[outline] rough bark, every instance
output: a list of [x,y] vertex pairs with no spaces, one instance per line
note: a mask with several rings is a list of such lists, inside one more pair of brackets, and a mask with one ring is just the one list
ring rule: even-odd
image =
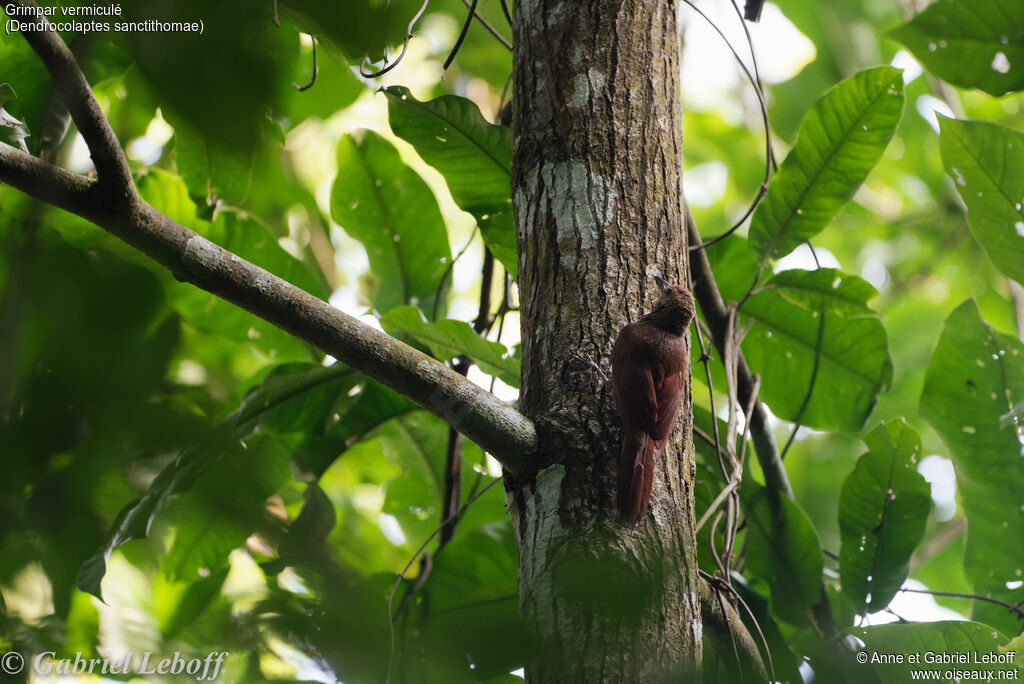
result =
[[612,397],[608,357],[617,332],[651,308],[659,292],[649,276],[657,274],[673,282],[685,282],[686,250],[681,183],[682,148],[677,4],[669,0],[599,0],[577,3],[560,0],[521,0],[515,9],[513,194],[519,251],[523,368],[520,408],[537,426],[540,467],[535,476],[507,479],[507,498],[520,552],[520,603],[536,642],[527,672],[529,682],[660,681],[692,672],[700,659],[701,621],[697,590],[692,489],[691,390],[687,386],[678,424],[657,470],[650,510],[635,528],[625,526],[614,513],[615,472],[622,431]]

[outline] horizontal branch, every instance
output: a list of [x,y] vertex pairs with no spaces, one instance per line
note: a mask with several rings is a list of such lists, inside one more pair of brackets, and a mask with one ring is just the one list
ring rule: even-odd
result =
[[[72,52],[56,33],[41,29],[22,31],[24,38],[41,59],[89,149],[99,177],[95,181],[59,168],[0,142],[0,181],[44,202],[83,217],[169,268],[176,278],[195,285],[242,308],[332,356],[348,366],[402,394],[448,423],[495,457],[509,472],[528,472],[537,446],[534,424],[509,405],[432,358],[374,328],[364,324],[284,280],[222,248],[157,211],[138,195],[124,153]],[[20,8],[38,8],[33,0],[10,0]],[[41,24],[42,16],[31,20]]]
[[81,216],[141,251],[172,271],[176,278],[195,285],[246,310],[310,344],[356,370],[402,394],[451,425],[488,452],[513,473],[527,472],[536,448],[536,433],[532,423],[509,405],[432,358],[334,308],[326,302],[222,248],[157,211],[138,197],[133,186],[127,188],[126,201],[110,204],[108,193],[101,193],[98,183],[40,160],[0,142],[0,181],[44,202]]

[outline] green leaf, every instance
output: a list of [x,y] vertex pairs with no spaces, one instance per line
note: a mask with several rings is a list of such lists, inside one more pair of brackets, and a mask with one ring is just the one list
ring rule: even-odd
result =
[[[987,625],[975,622],[955,621],[938,621],[918,624],[892,624],[850,629],[849,633],[862,640],[865,646],[857,650],[867,655],[867,662],[879,676],[883,684],[900,684],[924,678],[920,674],[921,669],[936,673],[935,680],[978,679],[969,675],[953,676],[956,672],[996,671],[995,678],[1005,679],[997,672],[1013,670],[1014,664],[975,663],[975,655],[1000,654],[999,646],[1009,640]],[[967,658],[966,662],[928,663],[925,658]],[[903,655],[902,663],[878,661],[877,656],[893,656],[888,659],[893,662],[896,655]],[[917,663],[908,662],[909,654],[917,654],[919,659]],[[912,671],[918,671],[917,676],[912,675]]]
[[283,98],[299,52],[298,32],[291,26],[275,27],[266,12],[255,11],[246,0],[221,0],[212,3],[204,0],[138,0],[124,6],[124,21],[171,20],[203,23],[203,32],[171,31],[124,32],[117,35],[124,41],[139,70],[150,84],[166,116],[171,112],[188,121],[201,137],[217,141],[222,146],[239,151],[254,149],[263,139],[263,125],[267,111],[276,109]]
[[379,281],[373,307],[382,312],[406,304],[412,304],[428,312],[432,311],[435,298],[439,293],[443,304],[448,286],[438,288],[451,256],[446,229],[434,195],[418,174],[402,162],[396,149],[376,133],[364,130],[360,141],[351,135],[344,135],[338,146],[338,174],[331,191],[331,214],[347,233],[365,245],[372,271]]
[[0,106],[4,106],[8,102],[16,98],[17,96],[13,88],[7,83],[0,83]]
[[337,523],[337,515],[333,503],[316,482],[309,484],[304,493],[305,502],[300,513],[289,526],[286,535],[279,545],[279,560],[276,565],[282,569],[287,565],[313,565],[329,557],[326,547],[327,539]]
[[526,659],[527,633],[519,615],[516,550],[511,524],[507,520],[482,526],[455,540],[440,554],[427,582],[421,591],[424,596],[423,627],[419,632],[422,645],[418,651],[426,655],[422,667],[440,671],[424,680],[439,681],[473,681],[496,676],[522,666]]
[[877,67],[859,73],[842,81],[823,96],[812,108],[803,121],[794,146],[774,177],[764,198],[754,213],[749,230],[749,243],[763,265],[768,259],[785,256],[797,246],[822,231],[864,181],[884,151],[900,120],[904,101],[902,75],[900,70],[890,67]]
[[930,486],[915,468],[921,454],[920,437],[903,419],[881,424],[863,439],[870,450],[860,457],[854,470],[844,481],[839,502],[839,519],[842,542],[840,553],[840,573],[844,595],[852,601],[858,613],[876,612],[886,607],[907,577],[911,555],[923,536],[932,504]]
[[[347,62],[341,62],[333,55],[324,55],[321,50],[318,55],[316,79],[312,86],[302,91],[293,88],[287,97],[282,113],[286,120],[286,129],[290,131],[311,116],[325,121],[333,114],[351,105],[367,88],[353,73],[349,68]],[[306,86],[312,78],[312,52],[303,49],[302,57],[297,63],[293,81]]]
[[177,636],[197,619],[220,594],[224,582],[227,577],[229,568],[225,567],[196,582],[189,584],[182,594],[174,609],[165,616],[160,625],[164,638],[171,639]]
[[741,345],[752,371],[761,374],[763,381],[760,396],[780,418],[818,429],[856,431],[861,428],[874,408],[879,394],[891,385],[892,367],[885,330],[877,314],[865,304],[877,292],[861,278],[832,269],[819,269],[815,271],[785,270],[771,278],[745,303],[742,312],[754,319],[754,324]]
[[214,571],[226,566],[229,552],[245,544],[245,540],[262,524],[266,499],[273,494],[288,480],[290,452],[282,442],[269,436],[242,443],[242,449],[232,449],[219,458],[188,493],[171,501],[165,517],[174,525],[173,542],[161,561],[165,574],[172,581],[199,579],[203,571]]
[[[946,172],[954,179],[957,189],[967,206],[968,224],[972,233],[999,269],[1008,276],[1024,284],[1024,134],[993,123],[978,121],[963,121],[942,118],[940,122],[940,147]],[[1019,72],[1024,73],[1024,63]]]
[[379,59],[383,46],[400,44],[405,36],[409,22],[413,19],[422,3],[418,0],[348,0],[344,3],[324,2],[312,2],[308,0],[280,0],[278,7],[281,18],[291,22],[302,31],[318,37],[336,59],[346,57],[356,62],[369,55],[371,59]]
[[395,418],[381,426],[377,434],[381,447],[377,450],[401,468],[401,475],[387,482],[382,512],[395,516],[407,536],[416,547],[431,534],[440,522],[440,511],[443,503],[445,466],[449,432],[449,426],[425,411],[414,411]]
[[796,625],[811,624],[811,608],[819,602],[823,561],[823,556],[819,540],[812,524],[798,504],[780,492],[764,488],[752,482],[745,482],[741,490],[747,513],[749,541],[748,562],[751,572],[765,581],[770,586],[772,609],[779,618]]
[[388,98],[390,126],[396,135],[411,143],[426,162],[443,174],[456,204],[476,218],[486,245],[514,278],[517,272],[516,240],[511,199],[510,176],[512,157],[512,133],[507,127],[490,123],[484,119],[477,105],[462,96],[446,95],[424,103],[414,99],[407,88],[394,86],[383,91]]
[[328,367],[310,363],[295,363],[276,366],[267,374],[262,383],[247,393],[234,417],[239,434],[248,434],[257,428],[274,433],[311,433],[323,430],[329,413],[341,393],[347,392],[359,381],[360,376],[350,369],[338,363]]
[[130,541],[144,538],[148,535],[153,521],[163,508],[173,493],[188,488],[208,466],[211,458],[217,451],[208,444],[209,451],[203,452],[196,448],[185,450],[157,475],[144,496],[128,504],[119,514],[105,543],[81,566],[76,581],[76,586],[83,591],[103,600],[101,585],[111,555],[117,548]]
[[1018,0],[946,0],[933,3],[907,23],[889,33],[890,37],[904,44],[935,75],[957,86],[981,89],[994,96],[1024,89],[1024,5]]
[[410,411],[417,409],[417,405],[407,398],[372,380],[364,379],[363,384],[339,398],[339,402],[334,405],[333,425],[329,427],[328,434],[346,445],[350,446],[382,423]]
[[381,318],[381,325],[391,335],[407,334],[429,347],[433,355],[440,360],[447,360],[465,355],[477,363],[485,373],[496,376],[511,387],[519,387],[520,365],[518,359],[509,356],[507,348],[502,344],[484,339],[466,322],[448,319],[432,323],[425,321],[417,309],[407,306],[391,310]]
[[[310,419],[303,413],[325,404],[324,395],[340,392],[351,371],[339,365],[323,368],[310,364],[285,365],[269,373],[261,386],[249,392],[238,409],[222,421],[218,437],[184,450],[156,476],[144,496],[130,503],[121,510],[105,542],[80,568],[76,584],[82,590],[102,600],[101,581],[106,571],[106,565],[113,551],[130,540],[146,538],[155,519],[175,494],[188,491],[216,460],[238,449],[241,441],[259,429],[283,431],[308,428]],[[264,482],[272,480],[281,473],[273,469],[276,452],[273,444],[266,445],[259,439],[254,464],[263,463]],[[219,533],[226,544],[237,540],[238,530],[221,527],[221,521],[214,521],[208,534],[211,538]],[[187,557],[191,554],[182,549],[172,571],[179,573],[200,567]],[[193,516],[193,527],[186,530],[198,547],[203,540],[201,516]],[[239,465],[238,471],[247,475],[256,465]],[[232,492],[236,487],[229,483],[223,486],[223,492]],[[185,519],[194,512],[186,508],[181,514]],[[207,554],[215,559],[219,550]],[[254,492],[261,487],[249,486]]]
[[241,205],[245,199],[252,180],[253,158],[251,149],[237,150],[220,144],[215,138],[203,137],[183,119],[169,115],[169,122],[175,128],[174,145],[176,166],[188,188],[190,197],[200,206],[213,205],[218,199],[234,205]]
[[[978,593],[1015,602],[1020,600],[1019,593],[1007,588],[1021,581],[1021,570],[1024,566],[1024,548],[1006,541],[1024,538],[1024,510],[1021,506],[1021,493],[1024,489],[1024,469],[1020,466],[1024,452],[1024,424],[1019,413],[1020,402],[1024,400],[1024,345],[1017,339],[993,329],[982,319],[975,300],[968,300],[959,306],[949,317],[928,366],[921,401],[921,412],[948,446],[956,472],[958,488],[968,523],[964,561],[966,573]],[[995,625],[1008,628],[1016,623],[1011,614],[1001,611],[1006,620]]]

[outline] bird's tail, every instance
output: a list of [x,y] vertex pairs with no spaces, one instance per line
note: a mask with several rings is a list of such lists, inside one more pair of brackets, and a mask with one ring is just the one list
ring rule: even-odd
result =
[[619,463],[617,498],[617,507],[624,520],[630,524],[636,524],[648,507],[653,483],[654,468],[657,456],[658,444],[645,433],[633,435],[627,433],[624,438]]

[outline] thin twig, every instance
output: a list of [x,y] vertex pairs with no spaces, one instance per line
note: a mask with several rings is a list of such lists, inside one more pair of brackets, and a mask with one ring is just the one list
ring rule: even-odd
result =
[[[479,12],[474,9],[473,14],[479,23],[496,39],[505,47],[510,51],[512,51],[512,44],[500,34],[497,29],[484,18]],[[470,0],[463,0],[463,4],[470,8]]]
[[725,486],[698,521],[695,528],[695,535],[699,533],[711,515],[715,513],[728,496],[739,486],[740,482],[734,479]]
[[823,299],[819,304],[819,312],[820,317],[817,334],[814,360],[808,388],[801,405],[794,419],[794,427],[780,455],[780,459],[784,460],[795,439],[797,433],[801,426],[801,421],[805,411],[809,405],[819,371],[826,312]]
[[453,61],[459,50],[467,34],[476,11],[478,0],[472,0],[467,16],[456,42],[452,49],[443,66],[443,70],[446,71]]
[[506,19],[510,27],[514,26],[512,16],[508,7],[507,0],[500,0],[501,6]]
[[901,592],[926,594],[939,597],[956,598],[980,601],[1000,606],[1017,615],[1019,619],[1024,619],[1024,610],[1021,603],[1013,604],[997,599],[981,595],[952,592],[936,591],[924,589],[917,589],[902,587],[898,590]]
[[701,353],[700,362],[704,365],[706,381],[708,385],[712,427],[714,438],[714,446],[723,479],[727,481],[729,478],[725,464],[725,460],[722,451],[718,425],[718,420],[715,409],[715,404],[713,384],[709,363],[711,358],[705,348],[699,319],[695,328]]
[[[689,261],[693,285],[692,290],[711,332],[712,341],[721,354],[725,344],[725,333],[728,317],[728,309],[719,292],[706,252],[698,251],[690,254]],[[766,486],[792,497],[792,489],[779,455],[778,448],[770,428],[767,415],[761,403],[757,401],[752,419],[751,433],[759,463],[764,474]],[[753,374],[740,353],[738,365],[738,382],[741,401],[749,400],[753,386]],[[699,241],[699,233],[687,206],[685,217],[688,240]]]
[[408,25],[402,48],[400,53],[393,63],[388,63],[386,48],[383,61],[385,66],[381,70],[374,72],[367,72],[364,67],[368,62],[369,56],[365,55],[359,67],[360,74],[365,78],[371,79],[380,77],[391,71],[401,63],[407,51],[409,43],[413,35],[413,28],[425,11],[429,3],[429,0],[424,0],[420,8]]
[[469,238],[465,244],[457,254],[448,264],[440,279],[435,295],[432,311],[432,320],[436,321],[438,316],[438,309],[445,283],[448,277],[452,272],[456,262],[461,258],[471,245],[480,226],[475,226]]
[[[764,178],[755,198],[744,213],[728,230],[713,238],[688,247],[689,251],[695,251],[714,244],[724,239],[739,229],[756,208],[766,193],[771,176],[772,171],[775,166],[774,153],[771,138],[769,117],[758,68],[758,65],[750,34],[740,15],[751,54],[754,70],[752,74],[724,33],[709,17],[689,0],[682,0],[707,21],[723,40],[744,72],[755,91],[761,111],[766,141],[766,165]],[[740,12],[734,1],[733,6]]]
[[312,40],[312,76],[310,82],[304,86],[293,82],[293,87],[300,92],[304,92],[310,89],[316,82],[318,74],[317,51],[317,42],[316,38],[311,36]]

